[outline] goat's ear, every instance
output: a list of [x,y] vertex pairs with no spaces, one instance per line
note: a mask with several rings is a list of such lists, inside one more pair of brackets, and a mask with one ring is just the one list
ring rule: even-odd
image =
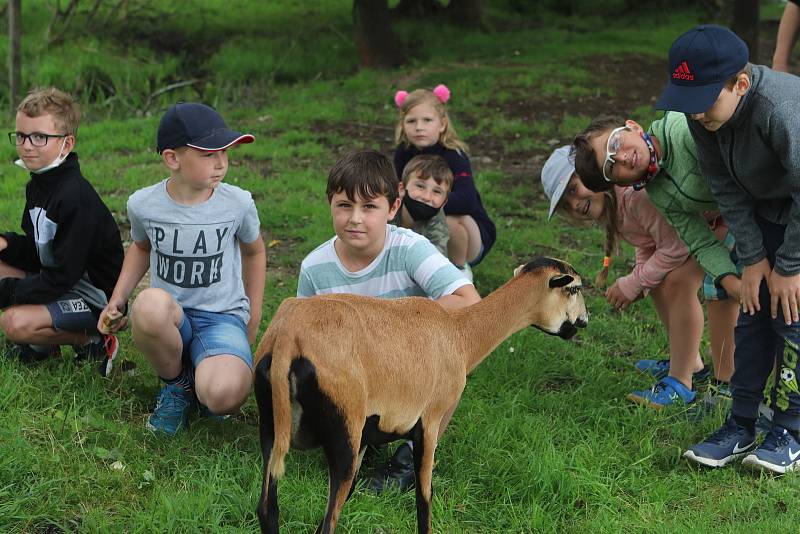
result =
[[549,279],[549,287],[554,288],[563,287],[569,284],[574,280],[573,276],[566,274],[556,275]]
[[520,265],[516,268],[515,268],[513,272],[513,276],[517,276],[523,270],[524,266],[524,264]]

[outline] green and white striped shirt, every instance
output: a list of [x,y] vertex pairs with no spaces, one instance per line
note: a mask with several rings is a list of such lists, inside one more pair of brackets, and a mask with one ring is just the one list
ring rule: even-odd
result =
[[337,255],[334,246],[336,236],[319,246],[306,257],[301,265],[297,294],[298,298],[322,294],[346,293],[392,299],[413,296],[427,296],[435,300],[445,296],[470,283],[450,261],[445,257],[424,237],[408,229],[388,225],[383,249],[373,262],[362,270],[351,272],[344,267]]

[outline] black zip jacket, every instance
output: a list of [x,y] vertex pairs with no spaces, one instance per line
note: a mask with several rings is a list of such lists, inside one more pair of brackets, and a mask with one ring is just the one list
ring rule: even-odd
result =
[[22,279],[7,278],[0,280],[0,308],[20,304],[43,304],[51,302],[71,290],[82,296],[92,306],[100,310],[106,305],[120,273],[124,254],[118,227],[112,215],[90,183],[81,175],[77,154],[71,153],[59,167],[41,174],[32,174],[26,188],[26,202],[21,223],[24,235],[11,232],[3,234],[8,243],[7,249],[0,251],[0,260],[32,274]]

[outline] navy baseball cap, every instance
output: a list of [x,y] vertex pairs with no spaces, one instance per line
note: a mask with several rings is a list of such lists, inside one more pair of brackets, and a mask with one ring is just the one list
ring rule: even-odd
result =
[[179,102],[168,109],[161,119],[157,134],[157,150],[160,155],[165,149],[171,149],[187,146],[206,151],[219,151],[238,143],[250,143],[254,141],[254,136],[233,131],[229,129],[221,116],[211,107],[198,103],[185,103]]
[[715,103],[726,81],[744,68],[749,60],[749,51],[744,41],[728,28],[716,25],[700,25],[679,36],[673,43],[669,51],[668,82],[656,104],[656,109],[672,110],[690,114],[704,113]]

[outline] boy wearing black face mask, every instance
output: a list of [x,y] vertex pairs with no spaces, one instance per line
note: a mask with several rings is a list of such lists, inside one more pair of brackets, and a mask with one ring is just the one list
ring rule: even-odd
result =
[[72,345],[78,358],[99,360],[101,374],[108,375],[118,345],[116,336],[100,334],[96,327],[100,312],[106,305],[119,275],[123,259],[123,250],[118,227],[112,215],[90,183],[83,177],[74,148],[80,113],[71,96],[54,88],[33,90],[18,106],[14,131],[9,133],[9,140],[15,145],[19,157],[16,164],[31,173],[25,192],[26,200],[21,223],[23,234],[7,232],[0,236],[0,326],[6,338],[14,343],[10,350],[23,360],[39,360],[59,352],[59,345]]
[[402,177],[403,188],[402,203],[400,209],[390,223],[400,227],[408,228],[428,239],[443,255],[447,256],[447,246],[449,238],[449,232],[443,208],[453,184],[453,175],[446,161],[438,155],[419,155],[411,159],[404,169]]

